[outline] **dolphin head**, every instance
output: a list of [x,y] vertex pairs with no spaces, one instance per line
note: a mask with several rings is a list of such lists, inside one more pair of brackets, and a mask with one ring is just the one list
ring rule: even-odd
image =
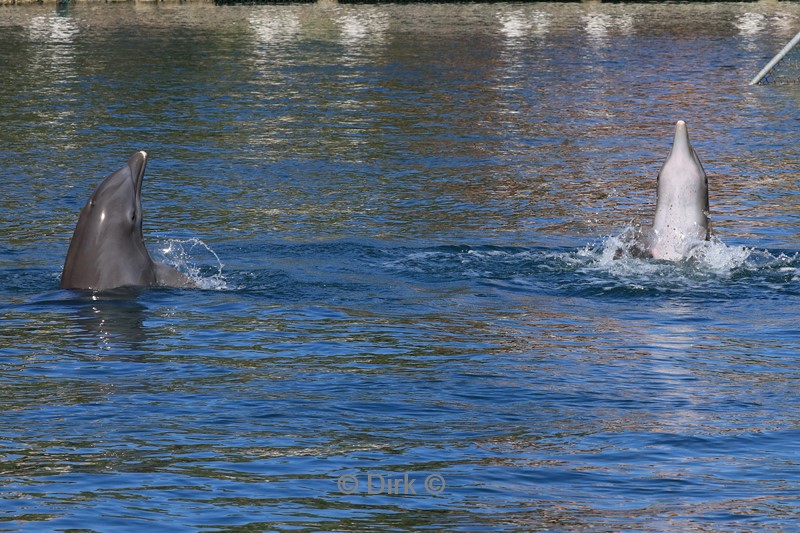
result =
[[96,189],[82,210],[71,241],[63,269],[61,287],[100,290],[129,285],[149,285],[154,283],[153,262],[143,242],[142,225],[141,191],[147,156],[143,150],[133,154],[126,165],[108,176]]
[[86,218],[97,226],[98,231],[120,237],[132,232],[142,238],[141,205],[141,191],[147,155],[143,150],[133,154],[129,160],[128,164],[110,175],[98,186],[84,207],[81,216]]
[[649,251],[654,258],[661,259],[676,260],[686,256],[691,247],[701,240],[707,240],[709,223],[708,216],[709,209],[707,177],[699,158],[689,142],[688,132],[685,121],[677,121],[672,148],[658,176],[656,213],[652,229],[652,240]]

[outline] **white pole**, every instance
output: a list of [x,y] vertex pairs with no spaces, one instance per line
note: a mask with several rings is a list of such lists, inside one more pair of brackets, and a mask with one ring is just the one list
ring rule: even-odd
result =
[[800,40],[800,31],[798,34],[776,55],[772,59],[759,73],[750,83],[750,85],[757,85],[768,73]]

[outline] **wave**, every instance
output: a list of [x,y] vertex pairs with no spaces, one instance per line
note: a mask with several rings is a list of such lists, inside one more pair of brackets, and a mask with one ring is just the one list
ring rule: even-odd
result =
[[380,266],[402,276],[425,282],[477,283],[517,291],[532,291],[566,295],[648,295],[669,293],[708,297],[733,298],[750,295],[757,289],[795,294],[798,290],[797,283],[800,279],[800,252],[771,251],[727,244],[716,238],[698,243],[686,259],[675,262],[638,257],[630,251],[627,232],[580,248],[562,249],[479,246],[443,246],[426,249],[402,249],[386,252],[393,256]]
[[455,244],[425,247],[389,246],[379,242],[340,242],[279,244],[251,243],[238,247],[234,269],[226,269],[218,254],[200,239],[167,239],[157,249],[157,259],[187,274],[203,290],[237,290],[311,296],[314,287],[322,287],[327,294],[338,289],[348,292],[375,291],[387,294],[394,279],[413,284],[435,285],[448,284],[479,292],[488,287],[501,291],[578,296],[606,295],[626,297],[666,294],[729,299],[750,296],[762,297],[776,291],[782,294],[797,294],[800,277],[800,252],[758,249],[739,245],[729,245],[717,238],[696,243],[687,258],[674,262],[640,257],[631,251],[631,227],[621,233],[575,248],[565,248]]

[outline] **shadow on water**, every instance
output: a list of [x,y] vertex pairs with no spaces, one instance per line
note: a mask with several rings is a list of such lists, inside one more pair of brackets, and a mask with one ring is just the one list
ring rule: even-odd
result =
[[49,320],[40,323],[37,329],[40,335],[59,337],[58,343],[67,354],[86,359],[127,359],[131,357],[140,358],[147,350],[148,336],[144,325],[147,315],[147,307],[138,300],[143,289],[125,288],[97,293],[78,291],[61,291],[42,294],[19,307],[18,316],[50,316]]

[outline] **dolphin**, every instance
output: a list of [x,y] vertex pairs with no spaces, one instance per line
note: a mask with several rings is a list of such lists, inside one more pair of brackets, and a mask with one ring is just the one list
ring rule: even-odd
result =
[[643,255],[658,259],[675,261],[686,257],[700,241],[708,240],[710,231],[709,216],[708,180],[700,160],[689,141],[687,126],[682,119],[676,123],[674,138],[671,150],[658,175],[656,211],[652,227],[644,230]]
[[123,287],[150,286],[190,287],[195,286],[188,277],[173,268],[154,262],[151,258],[144,244],[142,230],[141,188],[147,160],[147,152],[139,151],[131,156],[127,164],[104,179],[88,200],[81,212],[68,249],[61,278],[61,287],[67,289],[85,289],[100,291]]

